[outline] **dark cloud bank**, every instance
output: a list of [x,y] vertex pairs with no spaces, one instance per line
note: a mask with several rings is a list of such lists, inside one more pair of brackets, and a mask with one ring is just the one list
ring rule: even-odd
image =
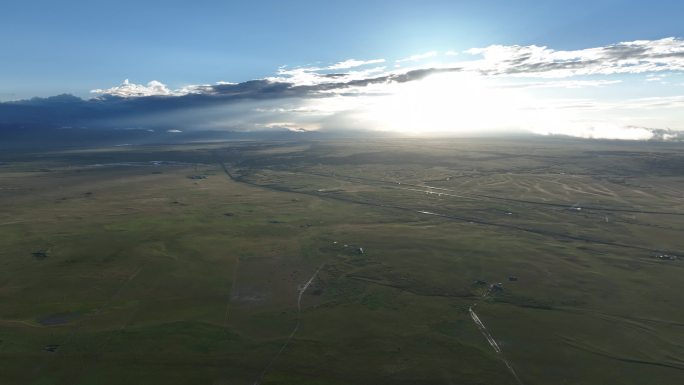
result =
[[[343,94],[348,89],[383,83],[401,83],[421,79],[428,75],[458,69],[420,69],[397,75],[391,74],[365,79],[307,85],[268,80],[253,80],[236,84],[224,84],[200,86],[195,87],[194,92],[183,95],[160,95],[137,97],[126,97],[106,95],[90,99],[82,99],[69,94],[0,103],[0,138],[7,144],[31,141],[35,144],[89,143],[94,141],[115,142],[127,141],[167,141],[231,138],[318,138],[334,136],[387,136],[378,132],[328,127],[318,132],[294,132],[290,129],[273,127],[258,129],[227,125],[216,124],[217,119],[238,118],[245,115],[254,114],[268,115],[267,108],[279,106],[288,101],[296,102],[308,99],[328,97]],[[347,74],[325,74],[326,79],[336,79]]]
[[[236,84],[225,84],[201,86],[196,87],[196,92],[178,96],[170,95],[160,95],[130,98],[107,95],[87,100],[66,94],[51,97],[0,103],[0,125],[38,125],[58,127],[69,126],[109,127],[107,119],[125,119],[179,111],[219,106],[228,106],[243,102],[271,101],[281,99],[301,99],[326,97],[334,95],[352,87],[363,87],[372,84],[397,82],[401,83],[421,79],[431,74],[450,71],[455,71],[459,69],[420,69],[398,75],[394,74],[365,79],[342,82],[331,82],[313,85],[298,85],[287,82],[276,82],[268,80],[253,80]],[[144,128],[164,128],[152,123],[147,123]],[[327,74],[326,77],[345,76],[345,74]]]

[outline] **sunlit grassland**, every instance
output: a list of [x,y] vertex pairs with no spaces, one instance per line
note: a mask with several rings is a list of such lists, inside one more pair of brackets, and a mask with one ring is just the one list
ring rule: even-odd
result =
[[[676,384],[684,380],[684,312],[681,306],[683,260],[660,260],[658,254],[684,255],[684,178],[680,147],[671,145],[543,140],[532,142],[469,139],[464,141],[408,141],[280,143],[232,143],[58,151],[45,154],[4,154],[0,176],[0,384],[253,384],[266,367],[263,384],[515,384],[510,374],[469,317],[468,308],[478,301],[478,312],[525,384],[567,383],[572,384]],[[303,297],[301,314],[297,312],[298,289],[320,268]],[[300,327],[282,354],[268,367],[300,319]],[[500,282],[505,289],[483,298],[489,284]],[[59,345],[54,352],[46,351],[48,345]]]

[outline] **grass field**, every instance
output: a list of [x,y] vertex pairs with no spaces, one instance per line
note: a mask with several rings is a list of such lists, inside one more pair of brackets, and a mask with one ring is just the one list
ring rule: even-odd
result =
[[[684,155],[682,144],[541,139],[500,141],[493,139],[330,141],[299,143],[250,141],[187,145],[55,150],[51,152],[3,152],[0,159],[0,385],[171,384],[641,384],[684,384]],[[474,321],[473,309],[502,352],[497,352]]]

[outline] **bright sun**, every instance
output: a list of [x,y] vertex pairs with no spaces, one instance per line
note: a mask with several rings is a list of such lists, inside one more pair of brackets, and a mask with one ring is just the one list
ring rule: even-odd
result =
[[477,75],[466,73],[447,73],[431,76],[422,80],[393,85],[390,94],[372,98],[363,109],[362,117],[379,129],[412,134],[482,131],[510,128],[520,121],[524,112],[525,95],[511,88],[496,87]]

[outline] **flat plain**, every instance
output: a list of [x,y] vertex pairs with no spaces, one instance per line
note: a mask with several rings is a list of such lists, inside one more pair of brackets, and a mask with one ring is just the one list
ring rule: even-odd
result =
[[545,138],[491,139],[398,139],[200,143],[172,145],[6,151],[0,155],[0,383],[33,385],[186,384],[673,384],[684,384],[684,154],[681,143],[598,141]]

